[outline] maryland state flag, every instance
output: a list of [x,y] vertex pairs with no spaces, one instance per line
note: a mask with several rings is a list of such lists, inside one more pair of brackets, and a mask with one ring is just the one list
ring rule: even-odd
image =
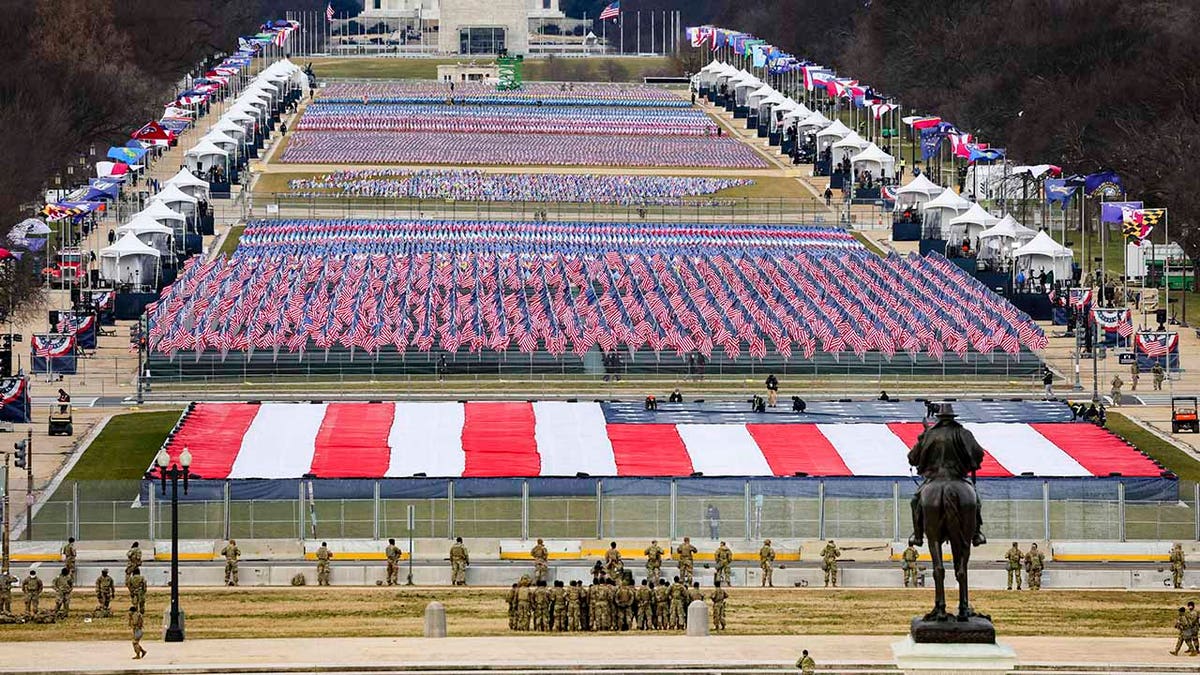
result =
[[1128,242],[1138,246],[1148,237],[1156,225],[1164,218],[1166,213],[1166,209],[1134,209],[1126,208],[1121,210],[1123,223],[1122,233]]

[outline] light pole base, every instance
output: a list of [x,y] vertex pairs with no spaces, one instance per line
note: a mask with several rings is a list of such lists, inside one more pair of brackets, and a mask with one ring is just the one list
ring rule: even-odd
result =
[[183,642],[185,639],[185,612],[181,609],[178,610],[178,621],[177,625],[172,622],[170,605],[164,611],[163,619],[164,633],[164,642]]

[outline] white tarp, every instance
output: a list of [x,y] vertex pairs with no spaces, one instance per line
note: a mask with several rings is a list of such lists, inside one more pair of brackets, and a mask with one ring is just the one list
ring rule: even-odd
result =
[[396,402],[393,424],[389,433],[390,461],[386,477],[407,477],[422,472],[431,477],[460,477],[465,469],[465,453],[462,446],[462,433],[465,417],[463,404],[455,402]]
[[617,471],[612,445],[608,437],[606,420],[602,410],[594,404],[563,402],[534,402],[533,407],[536,421],[535,432],[538,453],[541,458],[541,475],[573,476],[579,471],[593,476],[616,475]]
[[690,455],[693,471],[709,476],[769,475],[771,470],[757,444],[744,425],[704,424],[678,424],[677,430]]
[[242,445],[230,472],[230,478],[295,478],[309,473],[315,451],[317,435],[324,420],[327,404],[276,404],[264,403],[260,408],[243,438]]

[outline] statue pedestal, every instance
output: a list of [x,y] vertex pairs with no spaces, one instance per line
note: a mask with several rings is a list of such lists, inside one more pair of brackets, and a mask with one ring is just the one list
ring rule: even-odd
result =
[[984,674],[1003,675],[1013,670],[1017,663],[1016,651],[1001,643],[941,643],[915,642],[911,636],[892,645],[893,655],[898,668],[907,675],[951,675]]

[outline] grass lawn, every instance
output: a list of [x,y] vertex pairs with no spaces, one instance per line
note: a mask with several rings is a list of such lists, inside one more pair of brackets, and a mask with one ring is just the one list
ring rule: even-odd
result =
[[[669,60],[663,57],[636,57],[622,58],[592,57],[584,59],[527,59],[523,67],[523,76],[525,80],[578,81],[607,81],[616,76],[620,81],[639,82],[647,75],[668,73],[670,69]],[[438,65],[452,65],[458,63],[463,59],[414,59],[383,57],[373,58],[366,57],[344,58],[329,57],[312,59],[313,68],[320,79],[354,78],[405,79],[436,79]]]
[[66,480],[139,480],[180,416],[180,411],[176,410],[122,414],[114,416],[69,473]]
[[1178,475],[1181,480],[1200,481],[1200,462],[1184,451],[1142,428],[1123,414],[1109,409],[1107,416],[1107,428],[1127,441]]
[[[297,588],[181,589],[181,603],[188,611],[188,639],[251,638],[421,636],[424,606],[435,599],[445,605],[449,630],[455,637],[509,635],[503,588],[406,588],[301,587]],[[728,634],[741,635],[855,634],[904,635],[908,630],[911,618],[930,604],[933,590],[887,590],[763,589],[731,588],[727,606]],[[1015,593],[976,591],[972,603],[992,616],[998,630],[1007,635],[1036,635],[1108,637],[1172,637],[1174,609],[1182,596],[1172,592],[1052,591]],[[0,625],[0,639],[15,641],[46,640],[128,640],[128,631],[123,614],[82,624],[83,608],[92,606],[87,595],[78,599],[71,620],[51,625]],[[147,600],[147,616],[160,617],[169,600],[166,589],[152,589]],[[121,607],[126,594],[119,588],[114,607]]]
[[244,225],[233,226],[223,242],[219,252],[228,256],[233,254],[237,247],[241,236],[245,229]]

